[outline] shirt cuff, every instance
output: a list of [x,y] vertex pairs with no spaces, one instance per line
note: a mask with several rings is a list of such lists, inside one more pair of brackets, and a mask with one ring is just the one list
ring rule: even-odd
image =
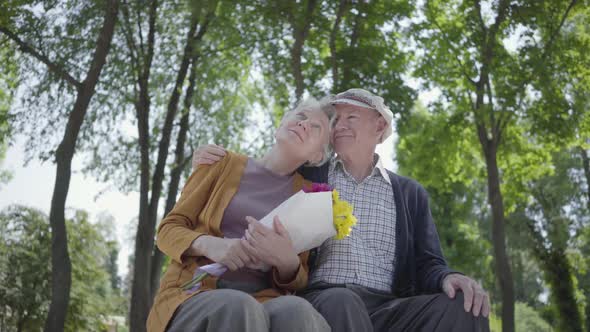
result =
[[304,268],[302,263],[300,262],[298,269],[293,278],[289,281],[285,283],[280,281],[278,270],[274,266],[272,269],[272,276],[274,285],[278,288],[287,290],[291,291],[295,291],[300,290],[306,287],[308,275]]
[[199,237],[206,234],[191,230],[185,230],[183,235],[176,240],[175,241],[171,248],[171,254],[172,252],[171,258],[182,264],[184,263],[184,259],[189,256],[185,255],[185,253],[190,247],[193,242]]

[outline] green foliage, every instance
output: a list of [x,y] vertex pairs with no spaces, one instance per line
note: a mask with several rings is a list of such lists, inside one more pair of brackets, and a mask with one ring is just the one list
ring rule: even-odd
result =
[[[500,1],[475,2],[459,0],[410,1],[406,0],[345,1],[341,12],[341,1],[288,1],[172,0],[159,2],[155,35],[156,44],[149,82],[150,165],[154,166],[165,117],[192,16],[202,21],[206,10],[215,6],[215,14],[202,41],[198,43],[192,69],[196,78],[195,94],[185,110],[182,100],[187,93],[188,80],[182,84],[178,115],[174,122],[164,188],[173,165],[173,150],[183,148],[187,157],[197,145],[213,143],[256,156],[273,142],[273,128],[295,100],[294,51],[297,34],[309,21],[310,31],[302,38],[300,63],[305,95],[320,96],[359,86],[382,95],[397,115],[397,161],[400,173],[417,179],[428,191],[443,249],[451,266],[480,281],[498,304],[498,289],[494,280],[485,160],[475,124],[484,123],[490,136],[496,122],[500,128],[498,158],[506,222],[506,242],[514,277],[517,304],[518,330],[547,330],[539,315],[559,327],[561,299],[554,297],[556,281],[569,280],[578,309],[590,328],[590,242],[587,180],[576,149],[590,150],[590,50],[589,2],[579,0],[557,32],[569,0],[512,1],[494,37],[491,33]],[[148,27],[149,1],[124,1],[112,47],[76,147],[86,172],[124,192],[138,189],[140,168],[135,104],[138,66],[144,62]],[[48,70],[45,65],[18,50],[16,44],[0,32],[0,163],[4,158],[10,133],[23,133],[28,139],[25,149],[29,155],[51,160],[64,124],[64,113],[71,108],[76,90]],[[0,249],[1,326],[17,326],[20,318],[26,329],[39,329],[46,315],[49,284],[47,217],[38,211],[13,206],[3,212]],[[8,28],[77,79],[83,77],[96,42],[97,30],[102,22],[103,1],[76,1],[0,0],[0,27]],[[93,226],[86,215],[77,211],[68,223],[74,277],[67,329],[86,330],[100,326],[106,312],[126,316],[127,300],[119,294],[128,291],[119,279],[116,262],[119,247],[110,235],[113,220],[106,216]],[[486,59],[483,45],[490,42],[493,61],[486,63],[489,81],[479,108],[475,109],[477,86]],[[185,147],[176,147],[179,117],[189,111],[189,131]],[[554,249],[572,266],[562,271],[538,258]],[[417,92],[427,92],[433,87],[441,95],[427,106],[414,105]],[[541,237],[533,237],[528,222],[533,220]],[[23,285],[44,285],[31,294]],[[499,328],[501,320],[493,315],[492,330]],[[28,230],[12,236],[15,225]],[[12,270],[13,262],[31,262]],[[549,292],[548,303],[541,302],[540,295]],[[0,169],[0,184],[8,178]],[[311,15],[306,11],[309,4],[315,4]],[[185,176],[191,167],[184,159]],[[14,99],[18,87],[22,100]],[[137,47],[130,46],[129,35]]]
[[454,115],[447,111],[441,110],[430,114],[422,105],[418,104],[405,120],[398,122],[397,129],[399,137],[396,147],[396,158],[398,162],[400,171],[416,179],[427,188],[432,188],[442,193],[453,193],[456,186],[471,186],[474,182],[486,180],[483,172],[485,167],[478,145],[473,143],[474,130],[463,117]]
[[[186,41],[186,36],[193,12],[203,24],[205,8],[217,4],[215,14],[208,26],[202,40],[195,44],[194,64],[188,69],[195,72],[196,81],[195,90],[188,109],[184,109],[184,99],[188,91],[188,77],[184,82],[180,96],[179,108],[171,136],[167,172],[173,167],[172,158],[176,145],[180,115],[189,112],[189,127],[187,140],[183,148],[187,157],[197,145],[215,142],[237,151],[254,150],[245,144],[245,135],[254,132],[254,136],[258,136],[258,125],[251,115],[254,110],[265,102],[263,93],[251,70],[251,50],[253,45],[242,30],[244,24],[249,24],[240,8],[245,5],[239,2],[227,1],[196,1],[188,2],[179,0],[159,3],[156,21],[156,44],[149,82],[150,164],[155,165],[164,120]],[[97,98],[101,104],[94,121],[86,121],[80,148],[86,152],[84,172],[91,173],[103,182],[110,182],[121,191],[128,192],[138,189],[140,171],[136,111],[136,86],[136,73],[137,69],[130,60],[139,58],[138,63],[143,64],[142,53],[129,47],[128,35],[139,46],[141,33],[144,44],[147,37],[148,9],[142,1],[129,1],[121,10],[130,14],[123,16],[119,32],[114,39],[114,49],[102,80],[102,91],[98,91]],[[185,161],[183,169],[189,173],[190,163]]]
[[495,332],[501,332],[502,330],[501,322],[501,318],[500,318],[492,313],[494,312],[492,312],[489,317],[490,327],[490,331]]
[[10,45],[10,41],[0,38],[0,43],[4,45],[0,49],[0,146],[7,144],[10,131],[8,113],[13,100],[13,97],[18,85],[18,65],[15,52],[13,48],[5,47],[6,44]]
[[[499,244],[508,239],[508,253],[512,261],[512,269],[522,273],[535,270],[524,264],[527,256],[539,256],[545,254],[539,265],[545,273],[545,280],[553,290],[551,302],[559,308],[559,321],[562,328],[580,329],[575,298],[575,284],[564,252],[571,237],[571,220],[564,219],[560,212],[573,207],[563,201],[552,207],[557,214],[545,215],[548,207],[533,212],[536,198],[531,183],[541,183],[552,177],[559,162],[554,160],[554,154],[574,145],[580,145],[588,136],[586,131],[588,90],[584,88],[585,74],[582,63],[587,63],[588,45],[584,20],[571,15],[583,15],[587,20],[586,3],[580,4],[570,11],[574,1],[549,1],[519,2],[501,1],[489,2],[456,0],[452,1],[425,1],[422,15],[413,27],[413,38],[424,51],[419,53],[414,74],[425,82],[426,86],[441,89],[441,96],[434,104],[434,112],[447,114],[446,126],[460,125],[455,131],[445,128],[450,135],[467,127],[473,127],[472,137],[467,136],[474,146],[480,145],[487,164],[482,173],[489,176],[491,184],[500,184],[500,192],[494,192],[491,185],[489,204],[503,216],[494,215],[493,228],[502,238],[494,237],[494,245],[499,250],[505,250]],[[510,233],[524,228],[524,235],[532,230],[524,218],[504,218],[522,208],[527,209],[529,219],[538,220],[541,214],[544,227],[538,234],[536,243],[544,243],[534,254],[524,254],[518,251],[531,249],[522,245],[522,233]],[[462,164],[452,154],[461,150],[455,146],[442,153],[433,152],[435,157],[442,155],[443,164]],[[559,196],[566,200],[576,188],[562,186],[549,190],[542,190],[544,194]],[[511,278],[507,259],[499,262],[495,271],[499,278]],[[533,292],[538,292],[538,283],[518,275],[514,280]],[[511,308],[513,303],[512,284],[503,288],[504,309]],[[441,173],[453,178],[452,171],[459,167],[444,166]],[[511,328],[513,321],[504,320],[504,328]],[[532,294],[519,294],[530,303]],[[561,248],[546,252],[551,247]],[[457,142],[456,136],[449,141]],[[438,169],[433,174],[441,174]]]
[[515,316],[516,314],[516,331],[519,332],[533,331],[544,332],[549,332],[553,331],[550,325],[541,317],[539,313],[529,306],[523,303],[517,302]]
[[[0,213],[0,309],[0,323],[9,331],[15,330],[19,326],[25,330],[39,330],[43,325],[49,307],[51,270],[51,235],[49,227],[48,217],[38,210],[21,206],[9,206]],[[107,314],[126,315],[119,289],[112,286],[108,268],[110,253],[114,248],[112,242],[104,240],[114,231],[101,225],[94,225],[89,222],[87,212],[75,211],[73,217],[67,221],[69,250],[73,268],[72,275],[73,282],[66,324],[66,331],[101,331]]]
[[[11,128],[9,118],[8,116],[10,107],[12,103],[13,97],[17,87],[17,73],[18,69],[14,50],[12,48],[4,47],[0,47],[0,189],[2,188],[2,184],[7,182],[11,179],[12,175],[10,171],[1,169],[2,163],[5,158],[7,148],[11,132]],[[1,38],[0,39],[0,44],[7,44],[10,42]]]
[[516,221],[527,225],[530,230],[524,233],[530,236],[521,237],[520,241],[528,241],[528,246],[543,270],[544,279],[548,285],[553,318],[557,327],[561,330],[581,330],[583,326],[583,314],[585,305],[583,291],[579,286],[577,275],[584,279],[585,274],[574,274],[575,269],[583,270],[584,261],[580,260],[579,253],[580,248],[576,242],[576,234],[582,234],[589,224],[585,204],[586,196],[575,174],[580,171],[580,165],[575,148],[554,153],[553,173],[528,184],[527,193],[531,196],[527,205],[521,207],[526,218],[516,218]]
[[[103,22],[105,1],[55,1],[28,0],[24,1],[9,1],[9,15],[0,23],[2,28],[7,28],[23,42],[47,59],[55,67],[79,81],[84,78],[92,60],[99,30]],[[68,113],[72,108],[77,92],[75,87],[53,71],[48,69],[48,66],[29,54],[20,51],[17,61],[19,70],[20,100],[16,101],[20,107],[11,108],[9,114],[14,131],[21,133],[27,137],[25,150],[28,158],[39,157],[43,160],[51,160],[61,139]],[[102,104],[101,98],[93,98],[86,117],[93,123]],[[105,88],[99,84],[96,89],[97,95],[101,95]],[[113,111],[114,107],[109,109],[109,113],[117,114]],[[13,42],[13,50],[17,47]]]
[[[515,331],[520,332],[526,332],[530,331],[541,332],[550,332],[554,331],[550,324],[542,317],[540,313],[525,303],[516,302],[515,312],[516,322]],[[495,332],[501,332],[501,319],[495,315],[491,315],[489,319],[490,321],[490,331]]]
[[6,155],[6,144],[2,145],[0,145],[0,189],[2,188],[2,184],[6,183],[10,181],[12,177],[12,172],[5,170],[1,169],[4,160]]
[[[386,100],[394,113],[405,114],[409,112],[416,97],[414,90],[409,87],[403,78],[411,58],[411,52],[406,49],[409,30],[403,26],[405,21],[415,13],[414,2],[405,0],[390,1],[352,2],[350,10],[346,11],[336,37],[336,63],[339,68],[339,77],[333,78],[332,93],[340,92],[350,88],[362,87],[380,95]],[[324,41],[328,40],[331,29],[324,29],[320,36]],[[326,15],[332,26],[333,22],[330,13]],[[325,62],[330,64],[331,59],[325,58]]]
[[405,120],[398,122],[397,130],[399,137],[396,147],[396,155],[400,174],[409,176],[420,182],[427,190],[430,196],[431,209],[439,234],[445,256],[450,266],[480,281],[488,289],[495,288],[493,275],[489,272],[492,268],[492,251],[486,224],[487,218],[487,211],[481,207],[485,206],[485,180],[483,176],[484,166],[476,145],[469,140],[473,128],[461,124],[462,118],[450,118],[448,113],[442,111],[434,114],[428,113],[421,105],[417,105],[412,113],[408,114]]
[[0,325],[7,328],[7,331],[16,331],[18,327],[27,330],[38,330],[42,328],[49,307],[50,287],[51,236],[47,217],[41,212],[31,208],[13,206],[7,208],[0,213]]

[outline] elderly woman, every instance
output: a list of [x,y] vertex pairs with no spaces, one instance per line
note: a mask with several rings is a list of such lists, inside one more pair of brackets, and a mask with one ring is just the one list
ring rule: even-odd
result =
[[[318,166],[326,162],[333,153],[329,143],[331,123],[334,113],[332,106],[309,98],[284,116],[275,134],[276,143],[260,160],[230,152],[217,164],[200,166],[188,180],[176,205],[161,223],[158,230],[157,245],[171,260],[149,315],[147,326],[149,332],[172,331],[330,331],[329,325],[308,302],[291,294],[306,287],[308,278],[307,252],[296,255],[288,234],[277,218],[271,230],[256,222],[293,194],[301,189],[306,181],[295,171],[303,164]],[[213,262],[224,264],[230,270],[218,278],[206,278],[197,292],[191,293],[181,290],[181,285],[190,280],[198,267]],[[267,273],[255,268],[262,264],[273,267]]]

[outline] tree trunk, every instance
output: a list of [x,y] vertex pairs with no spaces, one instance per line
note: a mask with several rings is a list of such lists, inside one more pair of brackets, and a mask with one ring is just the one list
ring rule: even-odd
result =
[[[362,13],[362,9],[360,6],[356,6],[358,11],[354,19],[354,23],[348,47],[352,50],[358,46],[358,42],[360,38],[361,28]],[[354,85],[352,87],[352,67],[350,63],[342,68],[342,79],[340,84],[342,89],[352,88]]]
[[340,91],[340,88],[338,78],[338,62],[336,44],[336,40],[339,29],[339,26],[343,16],[347,8],[348,0],[340,0],[340,2],[330,36],[329,44],[331,56],[332,75],[333,79],[332,92],[336,93]]
[[26,320],[26,318],[25,317],[21,317],[18,319],[17,326],[17,332],[22,332],[23,330],[24,324]]
[[580,152],[582,159],[582,164],[586,181],[587,187],[586,185],[587,191],[586,189],[587,199],[587,207],[589,212],[590,210],[590,159],[588,155],[588,153],[583,147],[579,147]]
[[296,103],[301,100],[305,86],[301,62],[302,60],[303,46],[308,35],[313,17],[313,13],[317,4],[317,0],[308,0],[305,13],[304,13],[303,18],[295,19],[295,21],[291,22],[293,30],[293,37],[295,41],[291,50],[291,58],[292,72],[295,82],[295,91]]
[[[505,222],[505,214],[500,183],[500,176],[497,161],[497,153],[501,138],[500,123],[494,117],[493,101],[489,75],[494,57],[497,40],[497,34],[501,25],[506,20],[509,4],[509,0],[499,0],[496,17],[493,24],[487,29],[483,23],[481,27],[485,36],[480,46],[481,66],[479,79],[475,84],[476,100],[474,108],[474,115],[476,119],[478,136],[486,161],[488,189],[488,200],[492,214],[492,238],[494,253],[494,261],[496,278],[500,287],[502,303],[502,332],[515,332],[515,304],[514,283],[509,260],[506,249]],[[488,88],[489,105],[484,105],[485,88],[487,84]],[[486,127],[484,118],[489,119],[489,134]],[[479,2],[476,0],[476,9],[481,16]]]
[[[550,288],[551,303],[556,306],[558,313],[557,317],[558,323],[558,329],[561,331],[583,331],[583,323],[575,296],[576,290],[572,279],[573,271],[566,254],[566,248],[556,243],[549,242],[547,247],[544,242],[551,240],[551,234],[544,237],[541,233],[535,226],[533,220],[528,220],[527,225],[531,232],[534,243],[533,249],[533,253],[538,260],[544,273],[544,279]],[[546,223],[551,222],[551,218],[545,213],[544,214]],[[567,233],[567,229],[560,230]],[[551,229],[558,226],[554,225]]]
[[[138,226],[138,234],[144,221],[148,219],[149,207],[150,149],[149,124],[150,105],[149,88],[149,80],[154,50],[156,22],[156,16],[158,5],[157,0],[152,0],[150,4],[149,17],[149,26],[147,42],[147,50],[143,53],[144,47],[141,43],[136,60],[137,62],[136,66],[139,70],[136,84],[140,87],[137,93],[137,100],[135,104],[138,129],[138,140],[140,152],[140,192]],[[129,326],[131,331],[141,331],[145,330],[145,323],[147,319],[148,306],[146,310],[147,299],[136,298],[142,294],[149,293],[150,289],[149,283],[143,280],[143,284],[134,282],[137,275],[135,266],[138,264],[138,260],[146,259],[145,255],[136,255],[145,246],[143,238],[136,236],[135,252],[129,316]],[[139,263],[144,265],[149,264],[149,255],[146,261]],[[130,51],[132,52],[134,48],[130,44]],[[143,36],[140,35],[138,39],[143,40]],[[133,43],[130,39],[128,43]]]
[[50,216],[50,222],[52,233],[52,289],[51,302],[47,319],[45,323],[44,331],[63,331],[69,302],[71,282],[71,263],[68,252],[65,219],[65,205],[70,184],[72,159],[75,152],[77,138],[91,99],[110,48],[117,16],[119,1],[115,0],[109,0],[104,22],[99,35],[93,59],[86,77],[78,91],[74,107],[69,115],[64,136],[56,152],[56,158],[57,166],[55,184],[51,203]]
[[558,313],[558,318],[562,331],[583,331],[583,324],[575,297],[575,288],[572,279],[572,271],[567,257],[564,250],[551,250],[545,263],[545,269],[548,281],[551,286],[552,290],[553,303],[557,306]]
[[162,185],[174,119],[177,113],[180,95],[190,62],[194,54],[193,48],[196,43],[201,40],[206,31],[214,10],[208,14],[206,19],[196,34],[198,22],[193,21],[188,33],[183,56],[168,106],[158,150],[158,156],[152,179],[151,195],[148,206],[147,217],[139,219],[136,237],[134,273],[132,285],[132,294],[130,316],[130,330],[135,331],[145,331],[147,318],[152,302],[152,287],[151,275],[152,271],[151,262],[154,243],[155,227],[159,200],[161,195]]
[[[192,99],[194,94],[196,80],[195,65],[196,59],[193,60],[192,69],[189,78],[189,86],[185,95],[183,112],[180,123],[176,146],[174,166],[171,171],[171,177],[168,189],[168,193],[165,208],[164,215],[167,215],[175,205],[181,176],[183,170],[186,165],[186,159],[184,155],[184,150],[189,124],[190,107],[192,103]],[[163,253],[154,245],[154,255],[152,259],[151,282],[151,298],[153,299],[159,287],[160,276],[163,263]]]
[[514,284],[510,264],[506,250],[504,225],[505,223],[503,199],[500,187],[500,177],[497,162],[497,140],[488,140],[485,128],[478,127],[480,140],[485,155],[487,171],[488,189],[488,200],[491,208],[492,216],[492,238],[494,251],[495,273],[501,290],[502,306],[502,332],[513,332],[515,328],[514,321],[514,308],[515,304],[514,295]]

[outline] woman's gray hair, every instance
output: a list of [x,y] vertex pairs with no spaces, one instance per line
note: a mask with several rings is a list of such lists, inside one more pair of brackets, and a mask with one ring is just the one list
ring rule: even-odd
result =
[[[312,97],[307,98],[298,103],[296,107],[292,110],[284,114],[283,119],[290,114],[296,113],[303,110],[314,111],[321,111],[327,116],[329,121],[329,125],[328,130],[331,131],[335,123],[336,115],[334,106],[331,103],[331,97],[327,96],[318,101],[318,100]],[[324,164],[330,160],[334,154],[334,150],[330,140],[324,146],[324,150],[323,157],[319,162],[313,163],[308,161],[303,165],[309,167],[316,167],[320,166]],[[329,133],[330,137],[332,135]]]

